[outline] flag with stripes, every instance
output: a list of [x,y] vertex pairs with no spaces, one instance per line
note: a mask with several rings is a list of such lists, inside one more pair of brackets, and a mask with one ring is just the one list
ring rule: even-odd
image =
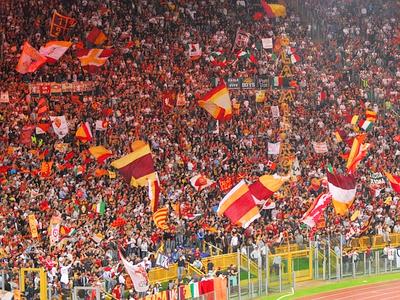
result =
[[255,182],[249,186],[249,189],[251,193],[258,201],[265,200],[271,197],[274,193],[280,189],[280,188],[288,178],[279,176],[277,175],[263,175]]
[[169,227],[167,223],[169,212],[167,207],[164,207],[159,209],[154,213],[153,214],[153,220],[155,224],[157,227],[163,230],[167,230]]
[[93,136],[91,131],[90,126],[88,122],[85,122],[81,124],[77,130],[75,135],[77,139],[81,141],[82,143],[89,142],[91,141]]
[[148,195],[149,195],[151,211],[154,213],[158,208],[160,196],[160,186],[159,179],[157,173],[156,174],[156,178],[152,179],[148,179]]
[[48,107],[46,99],[43,97],[41,97],[38,102],[37,107],[38,111],[37,113],[39,121],[48,111],[49,110]]
[[89,33],[87,36],[87,41],[95,45],[100,45],[104,43],[107,39],[107,37],[103,32],[103,31],[96,27],[94,27]]
[[326,208],[329,204],[332,198],[332,196],[328,193],[323,193],[318,196],[313,202],[313,203],[307,211],[303,216],[302,218],[302,222],[312,228],[317,225],[320,218],[323,214]]
[[360,134],[354,138],[347,162],[346,166],[348,173],[354,173],[358,165],[363,158],[365,158],[368,149],[370,145],[368,144],[364,144],[364,142],[366,138],[366,134]]
[[89,150],[90,154],[100,163],[102,163],[108,158],[113,155],[112,151],[111,151],[107,149],[103,146],[92,146],[94,147],[90,147]]
[[400,194],[400,176],[397,176],[387,172],[385,172],[385,174],[389,181],[393,190],[398,193]]
[[223,80],[217,87],[209,91],[202,99],[198,101],[198,105],[202,108],[206,110],[214,119],[221,121],[227,121],[231,119],[232,115],[232,106],[228,89]]
[[156,179],[156,173],[154,168],[154,164],[150,147],[148,144],[142,141],[136,141],[132,144],[134,148],[132,152],[124,156],[119,159],[112,162],[111,165],[116,168],[124,179],[128,182],[134,187],[141,186],[146,186],[148,183],[148,179]]
[[217,210],[217,214],[221,216],[223,215],[229,219],[233,225],[240,226],[246,229],[252,222],[260,217],[259,209],[257,205],[253,196],[244,180],[242,180],[222,199]]
[[77,51],[77,56],[79,59],[81,63],[82,68],[86,70],[91,73],[95,73],[98,69],[100,67],[106,63],[108,59],[113,53],[114,49],[98,49],[94,48],[92,49],[82,49]]
[[352,204],[355,198],[356,192],[356,182],[355,178],[352,174],[344,175],[327,172],[328,188],[332,196],[332,200],[336,213],[340,215],[345,215],[348,211]]

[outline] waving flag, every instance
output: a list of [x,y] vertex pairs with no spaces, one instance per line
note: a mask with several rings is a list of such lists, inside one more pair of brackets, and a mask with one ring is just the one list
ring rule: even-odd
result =
[[158,176],[156,173],[156,178],[154,179],[148,179],[148,194],[150,201],[151,212],[152,210],[153,214],[158,208],[160,196],[160,185]]
[[191,185],[197,190],[195,191],[200,191],[212,185],[215,182],[200,174],[197,175],[193,176],[190,180]]
[[398,193],[400,194],[400,176],[392,175],[391,173],[385,172],[385,174],[389,181],[393,190]]
[[363,129],[365,131],[370,131],[372,128],[373,127],[373,123],[371,121],[365,120],[360,120],[358,126],[359,124],[359,127]]
[[189,56],[192,61],[200,59],[200,58],[202,55],[202,49],[201,49],[199,44],[197,43],[195,44],[189,44]]
[[323,193],[325,194],[320,194],[314,201],[313,203],[304,215],[303,214],[302,222],[312,228],[317,225],[320,218],[323,214],[325,210],[325,209],[329,204],[332,198],[332,196],[328,193]]
[[77,56],[79,59],[81,63],[82,68],[86,70],[91,73],[92,73],[96,72],[98,68],[105,64],[108,59],[112,54],[114,50],[112,49],[98,49],[92,48],[94,49],[82,49],[78,51],[77,52]]
[[111,151],[107,149],[103,146],[92,146],[94,147],[90,147],[89,150],[90,154],[100,163],[102,163],[109,157],[113,155],[112,151]]
[[260,0],[261,5],[263,8],[268,18],[285,17],[286,15],[286,8],[284,5],[276,4],[269,4],[264,0]]
[[332,196],[332,200],[336,213],[340,215],[345,215],[352,204],[355,198],[356,192],[356,181],[353,175],[348,175],[334,174],[327,172],[328,187],[330,192]]
[[86,123],[82,123],[77,130],[75,135],[77,139],[84,143],[86,142],[90,142],[91,141],[93,136],[91,131],[90,126],[88,122],[84,122]]
[[232,224],[246,228],[255,220],[260,217],[259,209],[255,202],[255,200],[247,185],[243,179],[223,198],[218,207],[217,212],[219,216],[225,215],[230,220]]
[[265,200],[269,198],[277,191],[278,191],[285,181],[289,180],[288,179],[287,177],[283,177],[276,175],[263,175],[255,182],[249,186],[249,189],[251,193],[254,197],[260,201]]
[[19,59],[18,64],[16,68],[16,71],[22,74],[31,73],[35,72],[38,69],[44,64],[46,63],[47,59],[44,55],[41,54],[27,42],[25,42],[23,48],[21,55]]
[[119,250],[119,255],[122,261],[124,266],[132,281],[135,291],[139,293],[146,293],[149,288],[149,281],[145,266],[143,263],[141,263],[134,265],[130,262],[126,260],[120,251]]
[[377,118],[377,113],[374,111],[370,110],[366,110],[366,115],[365,113],[366,120],[373,122],[376,122]]
[[44,56],[47,57],[47,61],[51,63],[55,63],[57,61],[62,57],[72,44],[72,42],[64,41],[48,41],[45,46],[43,46],[39,49],[39,53]]
[[107,36],[99,29],[100,28],[94,27],[89,33],[86,40],[95,45],[100,45],[104,43],[107,39]]
[[354,138],[352,146],[347,161],[346,167],[348,171],[348,173],[354,173],[358,165],[363,158],[365,158],[368,149],[370,145],[368,144],[363,144],[366,138],[366,134],[360,134]]
[[168,215],[169,215],[167,206],[159,209],[157,211],[153,213],[153,220],[156,226],[161,229],[163,230],[167,230],[169,227],[167,224]]
[[226,121],[231,119],[232,113],[232,107],[229,92],[224,82],[223,81],[220,85],[210,91],[205,95],[203,99],[198,101],[199,106],[205,109],[209,113],[216,119],[220,121]]
[[52,116],[54,117],[50,117],[51,123],[52,121],[52,126],[55,133],[60,139],[67,135],[68,133],[68,124],[66,120],[65,116]]
[[149,145],[142,141],[134,141],[135,148],[132,152],[124,156],[119,159],[112,162],[111,165],[119,170],[119,172],[125,179],[128,183],[129,181],[132,186],[146,186],[148,183],[148,179],[156,179],[156,173],[154,168],[154,164],[151,152]]
[[51,22],[50,31],[50,36],[53,37],[58,37],[65,34],[68,30],[68,29],[73,27],[76,25],[77,21],[73,18],[66,16],[64,16],[55,11],[53,14]]

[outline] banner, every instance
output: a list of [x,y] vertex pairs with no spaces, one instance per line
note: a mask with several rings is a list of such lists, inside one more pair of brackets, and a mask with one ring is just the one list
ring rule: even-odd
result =
[[240,89],[241,87],[241,79],[239,78],[227,78],[226,83],[226,84],[229,90],[230,89]]
[[314,151],[318,154],[323,154],[328,152],[328,148],[326,142],[315,142],[311,143],[313,144]]
[[280,142],[276,143],[272,143],[268,142],[268,154],[275,155],[279,155],[280,151]]
[[160,253],[158,253],[157,256],[156,261],[156,265],[157,265],[165,269],[169,269],[169,258],[166,256]]
[[273,119],[274,118],[280,118],[280,114],[279,107],[277,106],[271,106],[271,111]]
[[381,174],[383,173],[378,172],[376,173],[372,173],[371,176],[371,183],[374,184],[380,185],[381,184],[385,184],[385,179],[383,175]]
[[60,230],[61,218],[57,216],[53,216],[50,221],[49,231],[50,237],[50,244],[53,245],[59,241],[60,235]]
[[249,40],[251,34],[239,29],[238,29],[235,40],[234,49],[236,48],[241,49],[247,48],[247,47]]
[[263,49],[272,49],[273,47],[273,39],[271,38],[262,38],[262,45]]
[[35,217],[35,215],[31,214],[28,217],[29,225],[32,237],[33,238],[37,238],[38,236],[37,225],[37,221]]
[[96,88],[96,84],[91,81],[77,81],[79,82],[67,83],[46,82],[42,82],[32,83],[28,84],[29,92],[34,95],[47,94],[75,93],[92,92]]
[[267,78],[258,78],[257,82],[258,88],[263,89],[268,88],[270,87],[270,83],[271,79]]
[[241,88],[244,89],[255,89],[256,87],[256,83],[254,79],[255,78],[244,78],[243,80],[242,78],[241,84]]
[[265,101],[266,97],[266,91],[262,90],[258,91],[256,93],[256,103],[263,103]]

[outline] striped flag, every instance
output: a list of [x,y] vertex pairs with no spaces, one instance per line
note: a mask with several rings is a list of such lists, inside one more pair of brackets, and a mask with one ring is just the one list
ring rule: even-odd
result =
[[106,205],[105,201],[102,200],[100,201],[96,204],[96,211],[98,214],[103,215],[105,213]]
[[278,87],[283,86],[283,84],[284,78],[281,76],[275,76],[273,79],[273,85],[274,87]]
[[255,182],[249,186],[249,189],[251,193],[257,200],[262,201],[260,200],[265,200],[271,197],[274,193],[280,189],[280,188],[288,178],[279,176],[277,175],[263,175]]
[[355,198],[356,192],[356,181],[354,176],[350,174],[348,175],[334,174],[327,172],[328,187],[330,192],[332,196],[332,200],[336,213],[340,215],[345,215],[352,204]]
[[376,122],[377,118],[377,113],[374,111],[370,110],[366,110],[366,118],[367,120],[372,122]]
[[100,163],[102,163],[108,158],[114,154],[109,150],[107,149],[103,146],[92,146],[94,147],[90,147],[89,150],[90,154]]
[[47,62],[54,63],[56,62],[62,57],[72,44],[72,42],[66,41],[48,41],[45,46],[43,46],[39,49],[39,53],[47,57]]
[[77,139],[81,141],[82,143],[89,142],[91,141],[93,136],[91,131],[90,126],[88,122],[84,122],[86,123],[82,123],[77,130],[75,135]]
[[313,202],[313,203],[307,211],[303,216],[302,218],[302,222],[312,228],[317,225],[320,218],[323,214],[326,208],[329,204],[330,203],[332,198],[331,194],[327,193],[323,193],[318,196]]
[[247,185],[243,179],[222,199],[217,210],[217,214],[220,216],[224,215],[230,220],[232,224],[246,228],[255,220],[260,217],[259,209],[255,202],[255,200]]
[[46,114],[48,111],[48,107],[46,99],[43,97],[41,98],[40,98],[37,105],[38,111],[38,119],[40,120],[44,114]]
[[368,131],[372,129],[373,125],[374,124],[370,121],[366,120],[360,120],[358,124],[358,126],[364,130],[364,131]]
[[227,121],[231,119],[232,115],[232,106],[228,89],[223,81],[220,85],[213,89],[208,92],[202,99],[198,101],[198,105],[204,109],[215,119],[222,121]]
[[387,172],[385,172],[385,174],[389,181],[393,190],[398,193],[400,194],[400,176],[397,176]]
[[153,214],[158,208],[160,196],[160,186],[159,179],[157,173],[156,174],[156,178],[152,179],[148,179],[148,194],[150,201],[151,212],[152,210]]
[[120,175],[134,187],[141,186],[146,186],[148,183],[148,179],[156,179],[156,173],[154,168],[154,164],[151,152],[149,145],[142,141],[134,141],[135,148],[132,152],[111,163],[112,166],[119,170]]
[[95,45],[100,45],[104,43],[107,39],[107,37],[99,28],[95,27],[89,32],[89,33],[87,36],[87,41]]
[[286,15],[286,8],[284,5],[278,4],[269,4],[264,0],[260,0],[260,3],[264,10],[268,18],[285,17]]
[[163,230],[166,230],[170,227],[167,225],[168,213],[169,215],[167,206],[159,209],[154,213],[153,214],[153,220],[158,229],[159,228]]
[[291,62],[293,64],[294,64],[300,61],[301,59],[299,55],[295,53],[290,56]]
[[354,138],[352,146],[348,157],[346,167],[349,174],[354,173],[358,165],[362,159],[366,156],[368,148],[369,148],[369,144],[363,144],[366,138],[366,134],[360,134]]

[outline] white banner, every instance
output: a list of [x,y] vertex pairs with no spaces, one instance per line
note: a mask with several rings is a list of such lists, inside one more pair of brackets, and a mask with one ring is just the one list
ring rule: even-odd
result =
[[0,103],[9,103],[9,95],[8,91],[4,91],[3,93],[3,90],[0,94]]
[[273,47],[273,39],[271,38],[262,38],[262,45],[264,49],[272,49]]
[[400,268],[400,248],[397,248],[396,251],[396,268]]
[[280,118],[280,111],[278,106],[271,106],[271,111],[273,119],[274,118]]
[[276,143],[269,143],[268,141],[268,154],[277,155],[279,155],[280,151],[280,142]]
[[317,154],[323,154],[328,152],[328,148],[326,142],[313,142],[312,144],[314,149]]

